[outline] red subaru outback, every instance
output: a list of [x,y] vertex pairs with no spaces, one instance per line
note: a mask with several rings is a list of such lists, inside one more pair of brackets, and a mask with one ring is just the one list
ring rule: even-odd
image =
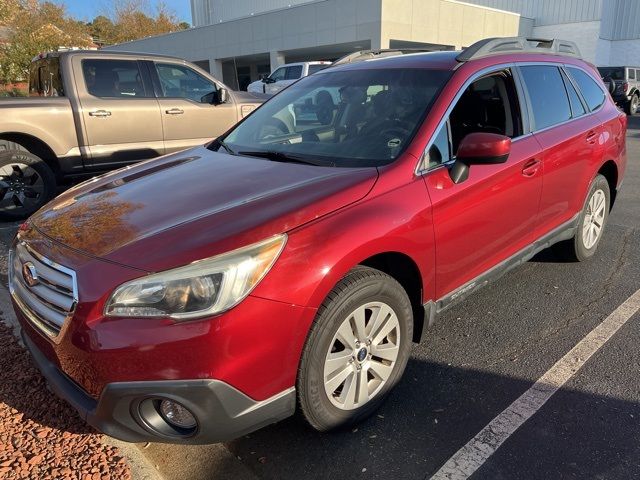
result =
[[112,436],[129,441],[204,443],[231,439],[294,414],[296,403],[313,428],[326,430],[370,416],[400,379],[412,348],[441,311],[555,242],[570,259],[586,260],[595,254],[626,167],[626,116],[615,107],[593,66],[584,62],[571,42],[515,39],[485,39],[463,51],[398,55],[334,67],[303,79],[271,99],[227,133],[210,144],[126,168],[86,182],[58,197],[21,227],[10,257],[10,288],[26,345],[55,392],[70,402],[92,426]]

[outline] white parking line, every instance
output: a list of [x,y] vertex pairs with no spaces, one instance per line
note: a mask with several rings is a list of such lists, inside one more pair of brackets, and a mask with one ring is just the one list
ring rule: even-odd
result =
[[510,436],[545,404],[571,377],[575,375],[590,357],[596,352],[640,309],[640,290],[638,290],[614,311],[550,369],[530,388],[494,419],[452,457],[432,476],[430,480],[465,480],[481,467]]

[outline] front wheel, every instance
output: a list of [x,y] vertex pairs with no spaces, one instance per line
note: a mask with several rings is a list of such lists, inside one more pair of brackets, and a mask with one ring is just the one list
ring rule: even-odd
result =
[[413,327],[411,303],[405,291],[397,281],[380,271],[366,267],[357,267],[344,277],[334,288],[320,308],[305,345],[300,365],[297,386],[299,401],[303,413],[309,423],[318,430],[325,431],[355,423],[369,416],[378,408],[392,388],[399,380],[406,366],[410,351]]
[[10,150],[0,153],[0,220],[7,221],[21,220],[32,214],[54,196],[56,189],[56,182],[55,175],[47,164],[37,156],[25,151]]
[[579,217],[576,232],[573,238],[559,245],[560,250],[564,257],[573,261],[585,261],[592,257],[595,253],[603,235],[610,208],[610,191],[609,184],[603,175],[597,175],[592,183],[586,202]]

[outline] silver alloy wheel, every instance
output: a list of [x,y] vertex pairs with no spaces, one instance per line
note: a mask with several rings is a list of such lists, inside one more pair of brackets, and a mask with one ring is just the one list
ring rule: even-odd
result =
[[638,108],[639,99],[637,95],[634,94],[631,100],[630,112],[632,115],[636,113]]
[[30,209],[37,205],[45,190],[44,181],[39,173],[29,165],[22,163],[11,163],[0,168],[0,209],[5,210],[9,210]]
[[400,324],[396,313],[390,306],[382,302],[371,302],[357,308],[343,321],[332,340],[325,360],[323,378],[326,393],[333,405],[343,410],[351,410],[361,407],[377,394],[387,382],[393,371],[399,354],[400,336]]
[[594,192],[589,200],[587,207],[587,211],[584,217],[582,232],[582,236],[584,247],[587,249],[591,249],[597,242],[602,232],[606,211],[606,197],[604,192],[600,188]]

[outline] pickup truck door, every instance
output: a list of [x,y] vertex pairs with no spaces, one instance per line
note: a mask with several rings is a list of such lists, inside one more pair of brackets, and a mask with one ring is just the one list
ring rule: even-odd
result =
[[230,94],[225,104],[217,102],[220,87],[212,80],[186,65],[167,62],[146,62],[150,69],[159,103],[164,133],[165,152],[169,153],[204,144],[224,133],[238,121],[238,108]]
[[81,142],[81,147],[86,155],[85,166],[98,169],[110,169],[118,166],[164,154],[163,134],[159,103],[154,95],[151,81],[145,73],[141,62],[130,57],[116,58],[94,58],[83,56],[72,59],[82,121],[84,127]]

